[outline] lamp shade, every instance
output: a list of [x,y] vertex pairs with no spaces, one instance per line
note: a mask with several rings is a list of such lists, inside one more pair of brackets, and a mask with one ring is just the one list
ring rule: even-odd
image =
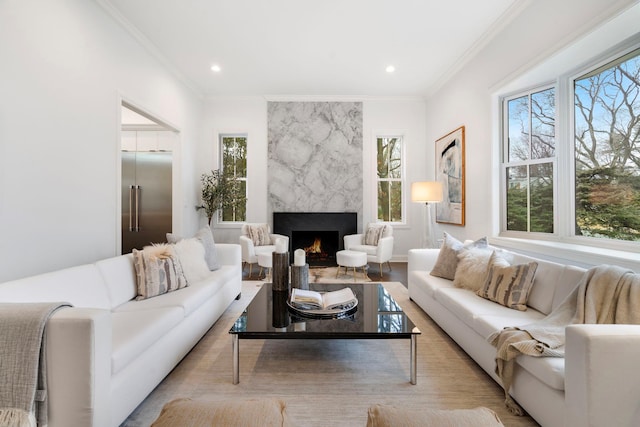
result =
[[435,203],[443,201],[443,187],[441,182],[433,181],[428,182],[416,182],[412,183],[411,190],[411,198],[412,202],[431,203]]

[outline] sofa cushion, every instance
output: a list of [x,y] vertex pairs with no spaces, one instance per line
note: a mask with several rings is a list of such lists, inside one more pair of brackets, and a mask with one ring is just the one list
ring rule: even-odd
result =
[[4,302],[67,302],[76,307],[110,309],[111,307],[109,295],[103,278],[94,264],[87,264],[7,282],[0,284],[0,300]]
[[533,284],[528,298],[527,305],[547,314],[551,312],[555,289],[565,266],[560,264],[520,254],[514,253],[513,264],[523,264],[531,262],[537,262],[538,264]]
[[[214,239],[210,227],[206,226],[200,229],[193,237],[197,239],[203,244],[205,251],[205,259],[210,271],[216,271],[219,267],[219,263]],[[174,244],[183,239],[181,236],[171,233],[167,233],[166,236],[168,243]]]
[[516,364],[526,370],[543,383],[554,389],[564,391],[565,387],[565,358],[559,357],[538,357],[523,355],[521,355],[516,358]]
[[224,266],[203,280],[178,291],[165,294],[157,297],[139,301],[135,300],[122,304],[113,311],[120,312],[125,312],[149,309],[169,308],[178,306],[184,310],[185,317],[191,314],[210,298],[218,292],[236,273],[236,268],[232,266]]
[[130,311],[112,311],[112,352],[111,356],[112,374],[116,374],[138,356],[145,351],[181,321],[184,317],[184,310],[180,307],[152,308]]
[[112,308],[116,307],[135,298],[137,294],[136,279],[136,275],[133,263],[133,254],[127,254],[98,261],[95,264],[104,279],[109,295]]
[[[476,292],[481,297],[498,303],[506,307],[522,311],[526,311],[528,298],[533,282],[538,264],[534,261],[526,264],[521,264],[509,266],[499,265],[492,263],[489,269],[484,286]],[[492,260],[495,256],[496,255],[492,255]]]
[[552,310],[558,307],[578,285],[585,273],[585,269],[573,266],[566,265],[555,286],[552,306]]
[[538,321],[544,318],[545,315],[536,310],[531,308],[526,311],[519,311],[503,308],[509,313],[497,312],[494,314],[486,314],[475,316],[474,329],[480,336],[488,337],[493,333],[501,330],[507,327],[521,327]]
[[478,247],[487,247],[487,243],[486,236],[473,242],[466,244],[459,241],[447,233],[445,231],[444,236],[444,240],[439,252],[436,262],[430,273],[431,275],[451,280],[454,280],[454,278],[458,262],[457,256],[459,251],[463,249],[463,247],[469,247],[473,246]]
[[474,324],[476,316],[486,314],[499,314],[503,311],[513,312],[514,311],[498,304],[482,298],[478,296],[473,292],[468,290],[453,287],[451,288],[440,288],[434,291],[435,299],[441,304],[464,322],[468,326],[474,328]]
[[419,287],[431,297],[433,298],[434,292],[441,287],[452,288],[454,283],[450,280],[430,275],[428,271],[417,270],[413,270],[408,273],[410,278],[409,282],[413,284],[419,284]]

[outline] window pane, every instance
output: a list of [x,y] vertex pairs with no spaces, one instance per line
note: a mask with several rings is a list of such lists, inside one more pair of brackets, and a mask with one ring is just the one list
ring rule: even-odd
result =
[[528,231],[528,187],[527,166],[518,166],[514,167],[510,167],[506,169],[506,180],[507,210],[506,214],[507,224],[507,230],[520,231]]
[[529,116],[529,105],[528,96],[524,96],[519,98],[508,101],[508,161],[510,162],[529,159],[529,125],[530,121]]
[[635,57],[613,63],[610,67],[575,81],[575,160],[576,180],[575,184],[576,204],[575,221],[577,235],[624,240],[640,240],[640,147],[640,57],[637,52]]
[[553,201],[553,163],[545,163],[541,164],[535,164],[530,166],[530,176],[529,180],[530,194],[530,232],[536,232],[553,233],[554,229],[553,214],[554,210]]
[[387,178],[389,174],[388,172],[389,168],[389,160],[390,154],[388,148],[388,143],[387,138],[377,138],[377,168],[378,178]]
[[389,150],[390,154],[389,165],[389,176],[392,178],[401,178],[401,154],[402,150],[400,138],[391,138],[389,142]]
[[401,182],[395,181],[378,181],[378,219],[384,221],[398,222],[402,220],[402,189]]
[[541,92],[533,93],[531,97],[531,112],[532,116],[531,121],[532,134],[531,145],[531,157],[535,159],[552,158],[555,154],[555,90],[552,88]]

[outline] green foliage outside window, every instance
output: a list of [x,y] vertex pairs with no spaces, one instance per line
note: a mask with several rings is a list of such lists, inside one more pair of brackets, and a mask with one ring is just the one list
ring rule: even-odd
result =
[[377,137],[377,175],[378,179],[377,198],[378,213],[377,218],[383,221],[398,222],[402,221],[402,137]]
[[225,175],[235,179],[238,187],[237,192],[238,201],[222,208],[221,211],[221,220],[224,222],[241,222],[246,220],[246,189],[247,167],[247,140],[246,136],[238,135],[225,135],[221,137],[221,147],[222,169]]
[[584,76],[575,81],[575,167],[576,171],[575,194],[576,198],[575,221],[575,235],[634,241],[640,240],[640,51],[637,50]]

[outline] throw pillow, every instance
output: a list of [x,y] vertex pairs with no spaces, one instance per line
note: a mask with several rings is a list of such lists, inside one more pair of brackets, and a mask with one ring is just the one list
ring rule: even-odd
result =
[[240,401],[232,400],[217,402],[212,400],[179,398],[165,404],[158,418],[152,423],[151,427],[200,426],[241,426],[290,427],[296,424],[288,416],[285,402],[279,399],[273,398],[249,399]]
[[142,250],[133,249],[134,267],[136,274],[137,300],[142,300],[183,288],[187,285],[187,280],[184,275],[181,265],[172,249],[169,245],[160,245],[158,246],[146,247]]
[[182,266],[183,271],[188,283],[191,285],[200,281],[207,277],[211,273],[205,259],[205,249],[199,239],[195,238],[190,238],[188,239],[183,239],[175,243],[175,252]]
[[270,229],[269,224],[261,224],[257,225],[246,225],[246,229],[247,235],[252,241],[255,246],[263,246],[271,244]]
[[217,258],[217,253],[215,243],[211,229],[207,225],[198,231],[195,235],[195,238],[199,239],[203,245],[205,250],[205,260],[210,271],[214,271],[219,269],[220,265]]
[[[459,251],[463,249],[465,245],[461,242],[445,232],[444,235],[444,240],[439,252],[436,262],[430,273],[431,275],[451,280],[454,280],[455,274],[457,268],[458,260],[457,255]],[[483,237],[466,246],[468,247],[487,247],[487,242],[486,237]]]
[[364,238],[364,245],[377,246],[378,244],[379,240],[383,235],[388,224],[369,224],[365,233]]
[[487,299],[513,309],[524,311],[528,310],[526,304],[532,287],[538,263],[532,262],[525,264],[504,266],[494,262],[491,258],[488,273],[482,288],[477,291],[477,294],[483,298]]
[[491,250],[487,248],[471,247],[463,248],[457,255],[458,261],[453,282],[454,286],[471,290],[475,292],[479,290],[484,284],[489,264],[489,260],[492,254]]
[[497,427],[504,426],[495,412],[489,408],[483,407],[479,407],[471,409],[454,409],[450,410],[440,409],[413,409],[388,405],[377,404],[370,407],[368,411],[367,427],[395,427],[399,426],[408,427],[438,426],[473,427],[479,426],[488,427]]

